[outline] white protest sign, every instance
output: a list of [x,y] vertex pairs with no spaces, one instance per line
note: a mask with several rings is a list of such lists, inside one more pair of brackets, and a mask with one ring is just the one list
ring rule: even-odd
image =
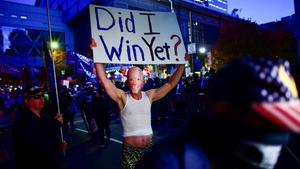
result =
[[90,5],[90,16],[92,37],[98,45],[93,50],[94,62],[99,63],[109,63],[132,64],[182,64],[187,62],[184,59],[185,49],[181,34],[175,13],[128,10],[118,8]]

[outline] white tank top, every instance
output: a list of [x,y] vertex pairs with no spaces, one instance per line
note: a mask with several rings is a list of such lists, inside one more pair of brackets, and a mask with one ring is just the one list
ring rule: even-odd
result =
[[121,111],[120,114],[123,130],[123,137],[132,136],[141,136],[154,134],[153,133],[151,125],[151,104],[149,99],[145,92],[142,92],[142,98],[139,100],[133,99],[129,92],[126,93],[127,99],[126,103],[124,107]]

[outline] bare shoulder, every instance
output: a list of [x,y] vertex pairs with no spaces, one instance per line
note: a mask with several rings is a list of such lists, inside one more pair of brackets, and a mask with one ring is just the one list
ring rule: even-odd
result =
[[127,98],[126,94],[127,96],[126,92],[122,91],[124,90],[118,89],[119,93],[118,91],[119,95],[118,99],[119,98],[117,101],[116,101],[120,110],[122,110],[123,109],[125,105],[127,100]]
[[127,96],[126,98],[127,93],[124,91],[120,89],[118,89],[120,94],[120,97],[123,101],[125,99],[126,101]]
[[157,89],[151,89],[146,91],[145,92],[146,94],[152,103],[153,100],[153,96],[154,96]]

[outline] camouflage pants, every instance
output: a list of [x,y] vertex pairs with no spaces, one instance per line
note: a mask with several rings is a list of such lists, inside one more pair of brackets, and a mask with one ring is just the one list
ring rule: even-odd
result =
[[147,152],[150,148],[152,144],[150,144],[147,146],[143,148],[132,147],[128,145],[123,144],[122,153],[122,169],[134,169],[136,165],[143,156],[145,152]]

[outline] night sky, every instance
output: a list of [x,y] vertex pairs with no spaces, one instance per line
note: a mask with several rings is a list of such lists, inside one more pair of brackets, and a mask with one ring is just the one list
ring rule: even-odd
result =
[[251,21],[255,21],[259,24],[273,21],[280,20],[282,16],[283,17],[288,16],[294,14],[294,0],[228,0],[228,13],[231,13],[232,9],[236,8],[242,10],[238,12],[238,13],[241,18],[245,18],[246,19],[251,18]]

